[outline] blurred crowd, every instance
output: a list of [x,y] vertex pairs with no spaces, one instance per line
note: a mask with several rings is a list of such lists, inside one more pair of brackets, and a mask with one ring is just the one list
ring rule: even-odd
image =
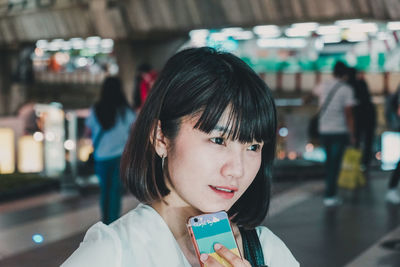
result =
[[[359,170],[367,177],[373,153],[374,136],[377,123],[376,109],[372,101],[368,85],[362,74],[358,72],[356,68],[348,67],[345,63],[338,61],[334,66],[332,79],[323,82],[319,84],[314,88],[313,93],[318,99],[319,106],[318,117],[318,129],[320,142],[324,148],[327,156],[325,161],[326,171],[325,179],[326,185],[324,204],[327,206],[335,206],[339,205],[343,202],[337,195],[337,189],[339,176],[342,166],[343,158],[347,148],[352,147],[360,152]],[[399,131],[400,111],[399,107],[400,95],[400,83],[396,93],[387,95],[385,103],[385,115],[389,130],[394,131]],[[389,184],[389,188],[386,197],[387,201],[394,204],[400,204],[400,195],[397,189],[400,173],[400,167],[397,163],[397,168],[393,173]]]

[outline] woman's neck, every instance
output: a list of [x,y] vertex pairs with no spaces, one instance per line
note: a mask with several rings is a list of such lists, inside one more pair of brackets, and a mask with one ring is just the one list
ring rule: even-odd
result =
[[158,201],[151,204],[151,205],[159,214],[164,220],[168,226],[175,238],[175,239],[179,239],[183,237],[190,238],[188,233],[186,224],[189,217],[194,216],[200,214],[200,212],[192,207],[188,206],[180,206],[169,204],[163,201]]
[[187,221],[189,217],[194,216],[200,214],[200,212],[192,207],[188,206],[175,206],[171,204],[169,205],[163,201],[158,201],[151,204],[151,205],[159,214],[165,221],[177,242],[180,247],[182,252],[188,261],[192,266],[199,266],[198,260],[193,246],[191,240],[187,227]]

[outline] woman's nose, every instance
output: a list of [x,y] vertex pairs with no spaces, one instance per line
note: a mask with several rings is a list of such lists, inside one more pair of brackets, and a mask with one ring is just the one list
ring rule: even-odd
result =
[[244,174],[244,157],[242,152],[240,151],[230,151],[227,154],[221,171],[223,176],[226,177],[241,178]]

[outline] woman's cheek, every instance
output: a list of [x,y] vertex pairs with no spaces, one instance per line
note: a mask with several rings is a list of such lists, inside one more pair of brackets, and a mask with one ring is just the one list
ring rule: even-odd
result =
[[255,171],[257,173],[259,169],[261,166],[261,153],[257,152],[251,152],[249,156],[247,158],[248,166],[249,166],[251,170]]

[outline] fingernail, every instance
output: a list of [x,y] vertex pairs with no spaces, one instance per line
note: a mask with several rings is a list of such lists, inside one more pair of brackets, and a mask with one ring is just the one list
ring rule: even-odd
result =
[[217,250],[218,250],[222,247],[221,244],[218,243],[214,245],[214,249]]
[[201,254],[200,259],[203,263],[208,259],[208,254]]

